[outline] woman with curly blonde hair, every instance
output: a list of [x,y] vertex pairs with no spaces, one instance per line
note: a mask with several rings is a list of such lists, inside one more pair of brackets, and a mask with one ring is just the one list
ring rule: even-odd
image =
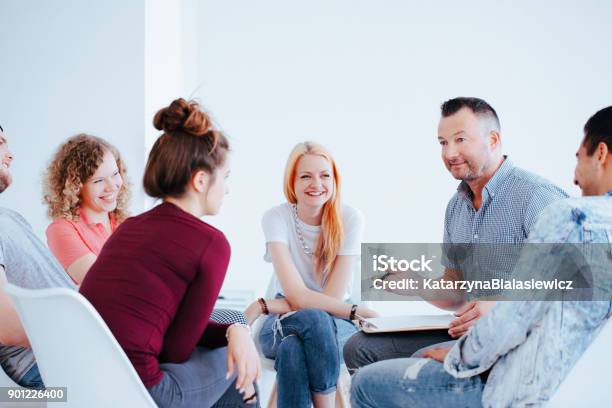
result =
[[80,134],[70,138],[58,148],[47,169],[43,183],[44,203],[48,205],[48,214],[53,221],[47,229],[46,234],[49,247],[76,284],[80,285],[87,272],[96,259],[109,236],[127,216],[127,206],[129,199],[129,190],[126,181],[126,168],[117,149],[106,141],[100,138],[85,134]]

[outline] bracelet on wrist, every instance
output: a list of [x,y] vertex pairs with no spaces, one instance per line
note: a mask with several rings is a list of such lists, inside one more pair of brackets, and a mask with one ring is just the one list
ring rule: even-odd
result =
[[237,323],[233,323],[230,325],[228,327],[225,334],[226,339],[229,341],[229,330],[232,326],[236,326],[246,328],[250,335],[251,331],[251,329],[249,325],[244,323],[236,322]]
[[258,298],[257,300],[261,308],[261,310],[264,315],[268,315],[269,314],[269,310],[266,302],[264,298]]
[[353,321],[354,319],[355,321],[355,317],[358,306],[357,304],[353,304],[351,308],[349,316],[349,320]]

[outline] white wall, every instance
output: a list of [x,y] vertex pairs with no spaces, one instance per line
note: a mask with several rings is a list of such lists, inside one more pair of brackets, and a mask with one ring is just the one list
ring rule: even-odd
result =
[[129,176],[135,185],[132,206],[132,212],[142,212],[144,199],[140,183],[144,159],[144,0],[89,2],[73,0],[36,1],[28,0],[1,0],[0,8],[0,121],[9,140],[9,145],[15,156],[12,169],[14,184],[0,196],[0,205],[18,210],[28,219],[39,236],[44,239],[44,231],[49,222],[42,201],[41,178],[47,164],[58,145],[70,136],[83,131],[105,138],[119,148],[127,162]]
[[13,169],[15,184],[0,197],[0,205],[19,209],[42,237],[47,222],[41,202],[40,176],[55,147],[68,136],[84,130],[106,138],[120,148],[128,162],[134,193],[133,212],[140,212],[144,199],[141,182],[145,151],[158,134],[151,126],[152,113],[178,96],[197,96],[231,137],[234,152],[231,191],[220,216],[209,220],[225,230],[234,250],[226,288],[251,289],[262,295],[272,269],[262,261],[264,243],[259,221],[265,209],[284,200],[281,189],[283,167],[290,148],[297,142],[307,139],[320,140],[336,154],[344,178],[344,200],[360,208],[367,217],[366,241],[407,242],[440,241],[444,208],[457,183],[448,174],[440,161],[436,135],[439,103],[458,94],[485,97],[500,112],[505,150],[517,164],[548,177],[575,195],[579,191],[572,185],[573,155],[587,116],[610,102],[612,57],[607,39],[612,38],[612,7],[606,2],[517,2],[500,4],[476,3],[468,7],[448,1],[432,4],[398,1],[373,2],[341,0],[300,3],[274,0],[218,2],[210,1],[115,0],[106,2],[6,0],[0,2],[0,91],[0,123],[4,126],[16,158]]
[[344,199],[366,213],[366,242],[436,242],[441,240],[445,205],[457,185],[444,168],[436,141],[440,102],[455,96],[479,96],[490,102],[500,114],[504,148],[516,164],[547,177],[574,195],[580,194],[573,184],[574,154],[581,137],[581,128],[590,114],[612,102],[612,56],[609,41],[612,36],[612,6],[605,2],[470,2],[471,6],[456,2],[320,0],[299,3],[277,0],[245,1],[203,1],[197,8],[197,75],[186,82],[186,89],[198,89],[197,95],[230,136],[234,148],[231,190],[221,215],[213,221],[226,232],[232,244],[233,256],[227,285],[256,289],[262,294],[271,269],[262,263],[264,243],[259,221],[265,209],[283,201],[281,186],[284,163],[291,148],[298,141],[312,139],[324,143],[336,154],[344,178]]

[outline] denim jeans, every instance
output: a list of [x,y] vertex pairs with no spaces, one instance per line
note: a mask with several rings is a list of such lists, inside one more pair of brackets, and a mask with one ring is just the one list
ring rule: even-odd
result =
[[442,330],[431,330],[423,331],[368,334],[361,332],[356,333],[349,339],[344,348],[344,359],[349,372],[352,376],[357,369],[364,366],[388,359],[403,358],[411,357],[418,350],[436,344],[452,340],[446,329]]
[[160,364],[160,368],[164,374],[161,382],[150,388],[149,392],[158,406],[162,408],[169,407],[175,408],[234,407],[243,407],[254,408],[260,406],[259,402],[255,403],[247,403],[243,401],[244,396],[235,389],[236,369],[232,377],[226,380],[227,360],[227,348],[208,349],[203,347],[196,347],[189,359],[181,364],[167,363]]
[[44,389],[45,386],[39,372],[37,364],[34,364],[23,376],[18,383],[20,386],[29,388],[38,389]]
[[383,407],[387,408],[400,407],[423,408],[442,407],[482,407],[481,401],[484,384],[480,376],[458,379],[446,372],[442,363],[431,359],[415,358],[402,358],[382,361],[361,368],[352,376],[351,397],[351,406],[355,408],[368,407]]
[[335,391],[342,361],[341,351],[346,341],[356,330],[355,326],[349,321],[331,316],[326,312],[316,309],[305,309],[282,316],[270,315],[264,323],[259,338],[263,354],[268,358],[275,359],[275,367],[277,374],[278,408],[298,408],[311,406],[311,393],[327,394]]

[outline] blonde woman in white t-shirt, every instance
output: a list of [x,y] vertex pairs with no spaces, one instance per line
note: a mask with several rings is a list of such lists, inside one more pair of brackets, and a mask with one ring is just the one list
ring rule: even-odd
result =
[[261,313],[270,314],[264,323],[259,338],[264,356],[276,360],[279,407],[333,407],[343,346],[356,329],[350,321],[357,315],[367,317],[377,316],[375,311],[350,303],[348,292],[360,252],[363,224],[361,213],[352,207],[340,205],[340,177],[335,163],[329,152],[318,143],[306,142],[297,145],[290,154],[285,172],[284,189],[287,202],[268,210],[262,220],[266,243],[265,260],[274,264],[277,298],[254,302],[246,311],[249,321],[255,320]]

